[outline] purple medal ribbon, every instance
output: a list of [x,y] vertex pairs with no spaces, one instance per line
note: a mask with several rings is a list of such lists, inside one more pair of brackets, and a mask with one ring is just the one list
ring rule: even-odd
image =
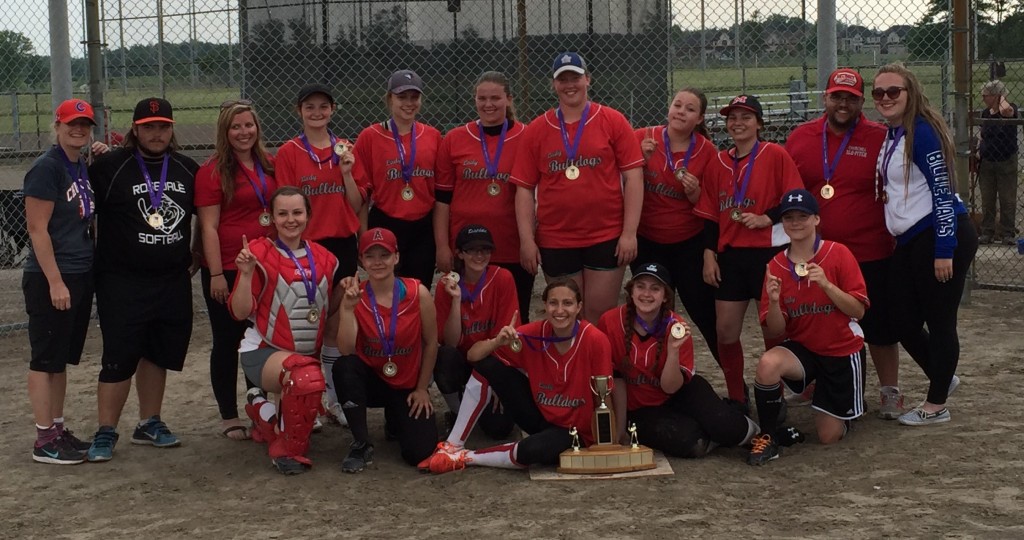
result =
[[340,157],[334,153],[333,148],[337,141],[337,137],[332,133],[328,132],[331,146],[331,157],[321,160],[317,156],[308,140],[307,136],[303,132],[299,137],[305,148],[311,160],[319,166],[331,160],[335,166],[339,163]]
[[893,132],[892,144],[887,146],[883,157],[882,168],[879,172],[883,189],[887,186],[888,182],[887,175],[889,165],[894,155],[896,149],[900,141],[905,136],[905,130],[902,125]]
[[[674,162],[670,144],[670,139],[668,133],[668,127],[666,126],[663,130],[663,135],[666,159],[671,172],[674,174],[677,169]],[[696,134],[691,133],[690,141],[687,149],[684,155],[682,166],[683,168],[687,168],[696,144]]]
[[87,167],[83,158],[79,157],[77,164],[78,168],[77,172],[72,172],[73,163],[71,162],[63,148],[57,145],[64,162],[69,175],[75,183],[81,203],[82,215],[83,219],[88,220],[91,218],[93,211],[93,204],[89,192],[91,189]]
[[478,131],[481,143],[483,158],[485,165],[485,169],[486,173],[489,178],[495,179],[497,175],[497,169],[505,140],[509,123],[507,119],[503,123],[493,162],[490,158],[486,140],[486,135],[481,122],[477,120]]
[[140,151],[136,150],[135,154],[136,160],[146,183],[152,211],[157,213],[160,208],[166,183],[169,161],[169,152],[164,153],[159,181],[155,186]]
[[384,325],[383,319],[379,312],[377,303],[372,285],[368,283],[366,287],[368,295],[370,307],[374,318],[381,341],[383,351],[390,361],[394,355],[396,348],[396,336],[398,319],[399,287],[399,279],[396,275],[394,283],[390,321],[390,331],[386,332]]
[[254,168],[259,181],[259,186],[257,186],[253,178],[249,175],[247,170],[240,164],[239,165],[254,191],[262,208],[267,210],[267,184],[265,174],[259,159],[254,156]]
[[485,268],[472,293],[470,293],[463,280],[460,280],[459,284],[462,294],[462,301],[466,302],[468,301],[471,306],[479,296],[483,288],[487,275],[487,269]]
[[410,133],[410,152],[407,159],[404,146],[396,124],[392,117],[389,121],[390,130],[397,149],[403,180],[407,186],[411,183],[415,165],[416,153],[416,123],[413,122]]
[[[576,320],[570,336],[564,337],[560,337],[553,335],[549,337],[520,334],[519,335],[530,348],[535,351],[540,350],[546,351],[551,343],[557,343],[571,340],[575,338],[578,332],[580,325],[579,320]],[[538,349],[532,342],[537,341],[543,343],[542,347]]]
[[651,328],[638,314],[635,318],[635,320],[647,334],[655,337],[659,337],[663,334],[668,322],[671,320],[671,316],[660,319],[655,327]]
[[[787,255],[787,260],[789,267],[791,275],[795,281],[799,282],[801,278],[796,272],[796,263],[790,260]],[[816,235],[812,253],[811,259],[813,259],[817,252],[820,246],[821,240],[821,235]]]
[[834,158],[831,163],[829,162],[827,133],[828,129],[828,120],[825,118],[822,134],[822,149],[824,178],[825,184],[828,185],[837,168],[839,162],[851,138],[857,123],[855,122],[845,134],[842,140],[839,148]]
[[307,241],[303,241],[303,246],[306,252],[306,257],[309,263],[309,270],[310,274],[308,278],[299,261],[292,251],[278,238],[275,242],[278,248],[285,252],[296,266],[302,280],[310,307],[314,307],[315,303],[317,288],[317,278],[314,258]]
[[736,208],[741,208],[745,199],[745,195],[748,189],[752,171],[754,167],[755,161],[759,147],[760,142],[758,139],[755,143],[749,155],[750,159],[743,177],[742,183],[737,182],[739,178],[738,171],[741,158],[733,157],[734,170],[733,174],[734,186],[734,203]]
[[590,104],[588,100],[584,107],[574,139],[571,148],[563,113],[559,107],[556,111],[556,115],[559,121],[560,130],[563,141],[563,145],[567,156],[567,163],[572,164],[575,162],[584,130],[589,116]]

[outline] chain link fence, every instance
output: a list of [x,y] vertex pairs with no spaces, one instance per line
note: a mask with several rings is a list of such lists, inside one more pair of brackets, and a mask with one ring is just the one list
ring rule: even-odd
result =
[[[427,83],[422,119],[443,131],[474,117],[471,84],[485,70],[503,70],[512,82],[518,116],[528,120],[554,104],[549,78],[551,61],[559,51],[576,50],[584,55],[593,74],[592,98],[622,110],[635,125],[661,124],[671,92],[686,85],[703,89],[709,98],[708,124],[717,142],[726,142],[717,110],[738,93],[758,94],[765,107],[768,139],[782,142],[795,125],[821,114],[817,61],[819,37],[817,3],[804,0],[701,0],[694,2],[655,0],[412,0],[404,2],[365,0],[100,0],[100,30],[104,45],[102,82],[108,123],[115,137],[129,129],[134,102],[150,95],[164,96],[175,106],[176,132],[188,153],[201,160],[211,153],[218,106],[224,100],[245,96],[257,103],[271,147],[291,137],[300,129],[293,102],[298,87],[313,81],[336,88],[340,106],[331,129],[339,136],[353,138],[364,126],[387,118],[383,102],[385,79],[394,69],[415,69]],[[0,316],[0,335],[23,320],[17,270],[27,246],[18,188],[29,162],[50,144],[49,45],[46,18],[24,0],[26,7],[12,10],[0,25],[0,265],[12,277],[0,286],[0,298],[19,308]],[[858,68],[869,82],[877,66],[900,59],[920,76],[932,101],[952,118],[950,32],[946,2],[899,0],[885,5],[843,0],[836,2],[837,29],[834,38],[839,65]],[[1015,247],[985,246],[978,258],[1001,261],[978,272],[979,283],[1005,286],[1024,285]],[[68,0],[73,89],[86,98],[88,72],[84,48],[84,8],[79,0]],[[975,52],[986,56],[1000,50],[996,45],[1024,35],[1006,27],[1012,16],[976,13]],[[974,63],[974,81],[988,80],[988,60]],[[1013,97],[1021,63],[1006,62]]]

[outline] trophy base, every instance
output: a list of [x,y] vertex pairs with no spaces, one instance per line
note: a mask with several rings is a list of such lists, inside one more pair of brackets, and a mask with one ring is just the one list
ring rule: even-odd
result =
[[628,472],[652,469],[656,467],[653,450],[642,445],[635,449],[629,446],[613,444],[609,445],[592,446],[578,450],[569,449],[561,453],[557,473],[576,474],[606,474]]

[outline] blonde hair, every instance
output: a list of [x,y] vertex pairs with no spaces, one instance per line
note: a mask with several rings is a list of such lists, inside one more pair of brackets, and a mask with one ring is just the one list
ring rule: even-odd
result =
[[253,147],[254,160],[258,161],[265,173],[272,177],[274,173],[273,166],[263,141],[260,121],[256,112],[250,104],[236,103],[226,107],[222,108],[218,117],[214,157],[217,161],[216,170],[218,174],[223,195],[223,204],[229,204],[234,195],[235,187],[235,178],[240,166],[237,158],[228,138],[228,133],[236,116],[248,112],[252,114],[256,129],[256,142]]

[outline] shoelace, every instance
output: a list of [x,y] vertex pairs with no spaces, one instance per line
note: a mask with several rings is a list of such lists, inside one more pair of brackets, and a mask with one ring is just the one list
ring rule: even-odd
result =
[[110,432],[98,432],[94,437],[93,446],[100,448],[105,448],[112,447],[114,442],[115,438],[114,434]]
[[760,437],[755,437],[752,442],[752,448],[751,453],[763,453],[770,444],[771,443],[771,439],[770,435],[764,435]]
[[171,433],[169,429],[163,421],[157,421],[152,423],[149,428],[144,430],[148,432],[153,432],[157,435],[170,435]]

